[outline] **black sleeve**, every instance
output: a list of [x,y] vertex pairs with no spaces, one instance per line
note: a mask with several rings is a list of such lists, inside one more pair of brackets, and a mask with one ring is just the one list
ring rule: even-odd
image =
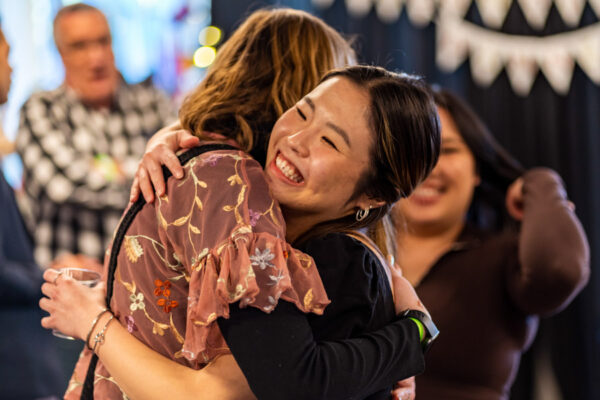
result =
[[415,323],[406,319],[398,320],[377,331],[351,339],[335,341],[315,342],[305,314],[301,313],[293,304],[281,300],[272,313],[268,314],[251,307],[240,309],[237,304],[230,305],[230,319],[219,318],[218,323],[224,337],[241,369],[244,373],[254,394],[261,400],[276,399],[311,399],[358,399],[400,380],[424,372],[424,360]]
[[[380,390],[386,389],[399,380],[421,373],[425,367],[416,325],[412,321],[395,319],[393,309],[381,324],[374,325],[364,316],[380,314],[380,306],[369,311],[361,305],[368,303],[374,304],[383,297],[381,274],[376,270],[360,244],[349,238],[332,237],[327,240],[305,248],[315,259],[332,304],[327,307],[322,317],[303,314],[291,303],[280,301],[272,314],[267,314],[252,307],[241,309],[235,304],[230,306],[230,318],[217,320],[224,337],[255,395],[261,400],[266,399],[361,399]],[[326,325],[327,333],[321,336],[324,327],[314,323],[316,319]],[[340,340],[325,341],[326,337]],[[350,334],[355,337],[345,340]],[[364,330],[374,330],[368,334]]]

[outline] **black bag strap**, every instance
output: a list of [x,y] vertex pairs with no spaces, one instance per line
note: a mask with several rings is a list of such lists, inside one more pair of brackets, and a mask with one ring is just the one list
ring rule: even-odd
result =
[[[110,304],[113,293],[114,281],[114,277],[117,266],[117,259],[123,240],[128,229],[137,214],[146,203],[145,199],[140,195],[138,199],[128,210],[121,220],[114,239],[109,262],[106,286],[106,305],[110,310]],[[216,143],[196,147],[178,156],[181,165],[185,165],[191,159],[203,153],[212,151],[223,150],[235,150],[235,147],[227,144]],[[86,375],[80,399],[83,400],[92,400],[93,398],[95,369],[98,361],[98,356],[93,353]],[[166,181],[173,174],[163,165],[163,175]]]

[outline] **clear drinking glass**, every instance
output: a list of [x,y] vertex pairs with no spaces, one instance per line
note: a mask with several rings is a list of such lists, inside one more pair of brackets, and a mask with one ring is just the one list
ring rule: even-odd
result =
[[[99,282],[101,277],[100,273],[92,270],[81,268],[69,267],[71,268],[63,268],[58,271],[62,273],[62,275],[70,277],[75,280],[79,283],[88,287],[93,287]],[[75,338],[64,334],[59,331],[53,329],[52,331],[53,335],[62,338],[71,340],[75,340]]]

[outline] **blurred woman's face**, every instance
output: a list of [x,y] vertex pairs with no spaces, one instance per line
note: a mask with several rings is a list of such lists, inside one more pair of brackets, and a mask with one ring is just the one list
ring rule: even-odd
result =
[[439,160],[429,177],[421,184],[415,190],[408,198],[400,200],[398,206],[401,214],[412,227],[435,231],[448,228],[462,226],[473,197],[474,188],[481,182],[476,170],[476,165],[474,157],[461,136],[450,114],[445,109],[438,107],[441,125],[441,151]]
[[265,172],[273,197],[279,201],[289,226],[291,220],[300,221],[307,228],[318,223],[339,218],[355,212],[357,207],[366,208],[371,205],[366,196],[350,201],[357,183],[369,164],[373,136],[369,121],[369,111],[370,99],[366,91],[342,76],[326,80],[280,117],[273,129],[269,144]]

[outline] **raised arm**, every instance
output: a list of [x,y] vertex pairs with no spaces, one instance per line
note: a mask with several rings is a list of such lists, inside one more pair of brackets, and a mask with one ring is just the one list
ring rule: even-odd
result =
[[162,172],[162,165],[166,166],[177,179],[183,177],[183,170],[176,155],[176,151],[197,146],[200,144],[200,140],[187,131],[182,129],[179,120],[172,124],[163,128],[154,134],[147,143],[145,152],[136,172],[130,195],[130,202],[132,203],[136,201],[141,193],[148,203],[153,203],[155,191],[160,196],[165,193],[165,181]]
[[507,206],[512,215],[518,217],[522,214],[521,229],[518,242],[518,269],[508,271],[508,285],[510,293],[517,306],[527,313],[547,315],[564,308],[585,285],[589,277],[589,248],[585,234],[569,202],[561,179],[554,171],[544,168],[537,168],[529,171],[522,177],[522,186],[518,180],[507,192]]

